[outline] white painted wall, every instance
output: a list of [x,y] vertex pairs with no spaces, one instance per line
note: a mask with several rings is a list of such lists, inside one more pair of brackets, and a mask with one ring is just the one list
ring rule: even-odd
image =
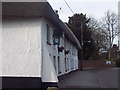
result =
[[[53,45],[53,33],[55,29],[55,27],[49,22],[45,19],[43,17],[42,22],[42,44],[47,48],[49,52],[49,56],[50,56],[53,63],[53,66],[57,66],[54,68],[56,68],[56,72],[57,76],[59,76],[70,72],[70,71],[78,69],[78,56],[77,51],[78,51],[76,47],[72,44],[71,43],[71,42],[66,39],[65,40],[64,34],[60,39],[60,43],[59,47],[63,46],[65,49],[62,51],[64,52],[59,52],[58,54],[58,47],[57,45]],[[46,24],[49,25],[50,29],[50,31],[51,37],[50,35],[51,41],[50,39],[51,45],[47,44],[47,40],[46,35],[47,35],[46,28],[47,30],[46,25]],[[65,56],[64,51],[65,50],[67,49],[68,51],[69,49],[71,53],[70,53]],[[60,66],[60,70],[59,71],[58,68],[58,57],[60,57],[60,64],[59,62]],[[65,57],[66,59],[67,65],[66,65],[68,70],[66,72],[65,69]],[[54,60],[53,56],[54,58],[55,56],[55,62]],[[72,67],[73,69],[70,68]],[[59,72],[60,71],[60,74]]]
[[27,17],[23,18],[18,18],[13,17],[15,18],[11,18],[4,20],[3,18],[2,31],[2,66],[3,64],[2,71],[3,69],[2,74],[4,76],[13,76],[18,77],[16,76],[25,77],[41,77],[41,26],[40,28],[41,24],[40,18],[36,18],[32,17],[28,18]]
[[[43,51],[42,49],[42,56],[43,54],[42,59],[42,82],[58,82],[57,76],[57,72],[56,74],[53,62],[53,54],[52,56],[53,52],[53,45],[52,47],[53,43],[53,36],[52,38],[53,34],[53,30],[52,26],[46,19],[42,18],[41,21],[42,22],[41,27],[41,34],[42,42],[41,40],[42,46]],[[51,45],[48,45],[47,42],[47,27],[45,26],[49,25],[50,32],[51,36],[50,37],[50,41]]]
[[[45,82],[58,82],[57,76],[59,76],[70,72],[71,71],[78,69],[78,58],[77,49],[71,42],[66,39],[65,40],[64,34],[61,38],[60,41],[60,46],[63,46],[65,49],[61,52],[58,53],[58,47],[57,45],[53,45],[53,33],[55,29],[55,28],[49,21],[44,18],[39,18],[41,17],[35,18],[32,17],[28,18],[13,18],[5,20],[4,20],[3,24],[3,28],[1,33],[2,35],[2,55],[3,63],[2,61],[3,67],[3,71],[2,75],[5,76],[9,76],[36,77],[42,77],[42,81]],[[46,24],[49,25],[50,29],[50,41],[51,45],[50,46],[47,42],[47,29]],[[66,55],[64,54],[64,50],[66,50],[66,49],[70,51],[70,53]],[[65,69],[65,57],[66,59],[66,64],[67,72]],[[60,57],[60,63],[58,63],[58,57]],[[60,66],[60,71],[59,73],[58,66],[59,64]],[[52,61],[54,60],[53,58],[55,55],[56,61]],[[55,68],[53,67],[56,66]],[[55,70],[56,67],[56,72]]]
[[42,72],[41,70],[41,76],[42,82],[58,82],[58,79],[56,74],[55,69],[53,65],[52,59],[50,58],[48,50],[45,45],[42,45],[42,50],[43,48],[42,53],[42,58],[43,56],[42,61],[42,68],[41,66],[42,70],[41,68]]
[[[57,45],[53,45],[53,33],[55,29],[55,28],[50,22],[43,18],[42,19],[42,44],[48,49],[49,55],[53,63],[53,66],[57,66],[54,68],[56,68],[56,72],[57,76],[59,76],[67,73],[73,70],[79,69],[78,68],[78,58],[77,51],[78,51],[76,47],[72,44],[71,43],[71,42],[66,39],[65,40],[64,34],[60,39],[60,43],[59,47],[63,46],[65,49],[64,48],[63,52],[59,52],[58,54],[58,47]],[[49,25],[50,31],[51,36],[50,37],[51,40],[50,41],[51,45],[47,44],[47,40],[46,36],[47,34],[46,30],[47,32],[46,24]],[[65,56],[64,51],[65,50],[67,49],[70,50],[71,54],[70,52],[69,54]],[[58,57],[60,57],[60,64],[59,62],[60,66],[60,70],[59,71],[58,68]],[[65,71],[65,59],[66,57],[67,67],[68,69],[69,70]],[[54,58],[55,56],[55,62],[54,60],[53,56]],[[70,68],[73,67],[73,69]],[[59,72],[60,71],[60,74]]]

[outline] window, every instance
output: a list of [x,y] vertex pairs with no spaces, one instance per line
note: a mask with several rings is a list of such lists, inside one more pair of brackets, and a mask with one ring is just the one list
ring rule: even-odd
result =
[[56,72],[56,58],[57,57],[53,56],[53,62],[55,70]]
[[67,73],[67,61],[65,57],[65,70]]
[[70,67],[69,62],[69,58],[67,58],[67,70],[69,70],[69,65]]
[[62,73],[61,72],[60,67],[60,57],[58,57],[58,74]]
[[71,66],[71,70],[72,70],[74,66],[74,62],[72,58],[70,61]]
[[77,64],[77,60],[75,60],[75,69],[77,69],[77,66],[76,68]]
[[47,43],[50,44],[50,29],[48,25],[46,25],[47,29]]

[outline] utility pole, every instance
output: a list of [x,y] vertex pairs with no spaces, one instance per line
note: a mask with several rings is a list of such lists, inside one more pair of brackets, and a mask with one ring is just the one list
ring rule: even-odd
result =
[[88,20],[81,22],[81,56],[80,65],[80,67],[81,65],[80,70],[83,70],[83,43],[84,45],[83,40],[83,28],[84,24],[88,23],[90,19],[90,17]]
[[81,58],[80,62],[81,60],[80,64],[81,68],[80,66],[80,70],[83,70],[83,22],[81,22]]

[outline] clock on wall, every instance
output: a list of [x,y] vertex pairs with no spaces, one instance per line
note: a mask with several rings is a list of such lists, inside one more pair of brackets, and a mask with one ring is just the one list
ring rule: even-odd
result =
[[59,41],[59,39],[57,38],[55,38],[55,43],[58,43]]
[[60,45],[60,37],[54,37],[53,44],[56,45]]

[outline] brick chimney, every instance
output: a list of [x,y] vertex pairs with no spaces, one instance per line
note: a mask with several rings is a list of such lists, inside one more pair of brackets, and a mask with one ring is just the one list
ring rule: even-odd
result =
[[54,11],[57,15],[59,18],[58,10],[54,10]]

